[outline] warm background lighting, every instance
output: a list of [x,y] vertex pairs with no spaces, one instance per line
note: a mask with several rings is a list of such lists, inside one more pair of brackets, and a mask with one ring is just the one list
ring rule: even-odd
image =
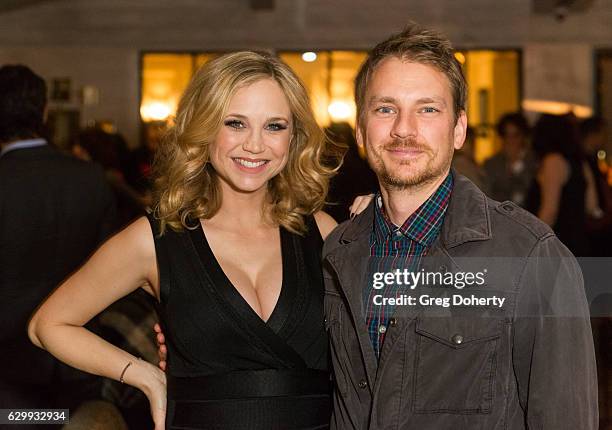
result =
[[522,106],[524,110],[533,112],[560,115],[566,114],[571,112],[579,118],[586,118],[593,115],[593,109],[587,106],[562,102],[546,100],[525,99],[522,103]]
[[347,122],[354,127],[355,123],[355,110],[353,90],[354,78],[366,55],[365,52],[355,51],[317,51],[316,56],[316,61],[307,62],[306,52],[294,52],[280,53],[281,59],[287,63],[303,81],[310,97],[312,106],[317,122],[323,127],[327,127],[333,122]]
[[146,122],[153,121],[164,121],[168,119],[171,114],[172,114],[173,110],[169,103],[161,102],[151,102],[142,104],[140,111],[142,119]]
[[317,54],[314,52],[306,52],[302,54],[302,57],[303,61],[308,62],[314,62],[317,58]]
[[333,101],[328,107],[328,112],[334,122],[346,121],[350,118],[353,113],[351,107],[347,102],[341,101]]
[[597,158],[600,160],[606,160],[606,151],[604,150],[599,150],[597,153]]
[[155,121],[166,121],[175,115],[179,98],[186,87],[195,69],[202,61],[189,54],[148,54],[143,57],[142,98],[140,109],[141,119],[146,122]]
[[503,114],[520,110],[519,86],[519,76],[520,64],[518,52],[510,50],[467,50],[454,53],[456,58],[461,63],[468,83],[467,107],[469,124],[475,130],[474,155],[476,162],[482,162],[491,156],[501,147],[501,143],[494,129],[495,124]]
[[466,60],[466,59],[465,55],[461,52],[455,52],[454,55],[456,59],[457,59],[460,64],[464,64]]

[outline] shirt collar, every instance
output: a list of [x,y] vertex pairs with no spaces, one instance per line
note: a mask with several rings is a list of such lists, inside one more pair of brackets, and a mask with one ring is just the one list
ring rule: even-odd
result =
[[443,182],[436,190],[416,211],[412,213],[404,223],[399,227],[392,223],[385,214],[380,193],[376,194],[374,225],[374,235],[376,242],[383,243],[393,237],[407,238],[415,241],[425,246],[429,246],[435,239],[439,233],[450,198],[453,186],[453,177],[450,172]]
[[0,157],[11,151],[20,149],[31,148],[46,145],[47,141],[42,138],[35,138],[33,139],[29,139],[16,141],[6,145],[0,151]]

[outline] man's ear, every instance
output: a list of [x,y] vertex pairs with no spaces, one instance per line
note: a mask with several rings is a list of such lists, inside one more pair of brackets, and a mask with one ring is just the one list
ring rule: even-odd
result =
[[355,126],[356,140],[357,145],[362,152],[363,153],[365,153],[364,142],[364,138],[361,126],[359,122],[357,121]]
[[467,118],[466,113],[463,109],[459,114],[458,118],[457,118],[453,133],[453,145],[456,150],[460,150],[463,145],[466,137],[467,127]]

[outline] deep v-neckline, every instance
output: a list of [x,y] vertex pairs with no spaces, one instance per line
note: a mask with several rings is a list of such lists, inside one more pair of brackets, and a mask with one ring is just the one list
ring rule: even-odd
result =
[[296,292],[296,275],[297,271],[294,244],[292,238],[286,230],[280,225],[279,230],[281,254],[282,276],[280,292],[272,312],[267,320],[262,319],[258,313],[253,309],[232,282],[222,268],[209,243],[201,222],[197,222],[196,229],[191,230],[191,237],[202,264],[206,268],[213,280],[213,286],[224,299],[242,316],[249,322],[255,324],[262,324],[278,334],[281,330],[289,315]]

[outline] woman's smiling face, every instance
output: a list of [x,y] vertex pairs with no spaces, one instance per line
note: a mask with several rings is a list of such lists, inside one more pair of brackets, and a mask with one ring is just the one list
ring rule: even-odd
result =
[[235,191],[249,193],[264,189],[269,180],[281,172],[287,163],[293,126],[291,110],[285,94],[277,82],[269,78],[265,78],[239,88],[230,100],[227,113],[223,118],[222,126],[210,148],[210,161],[216,172],[223,187],[228,186]]

